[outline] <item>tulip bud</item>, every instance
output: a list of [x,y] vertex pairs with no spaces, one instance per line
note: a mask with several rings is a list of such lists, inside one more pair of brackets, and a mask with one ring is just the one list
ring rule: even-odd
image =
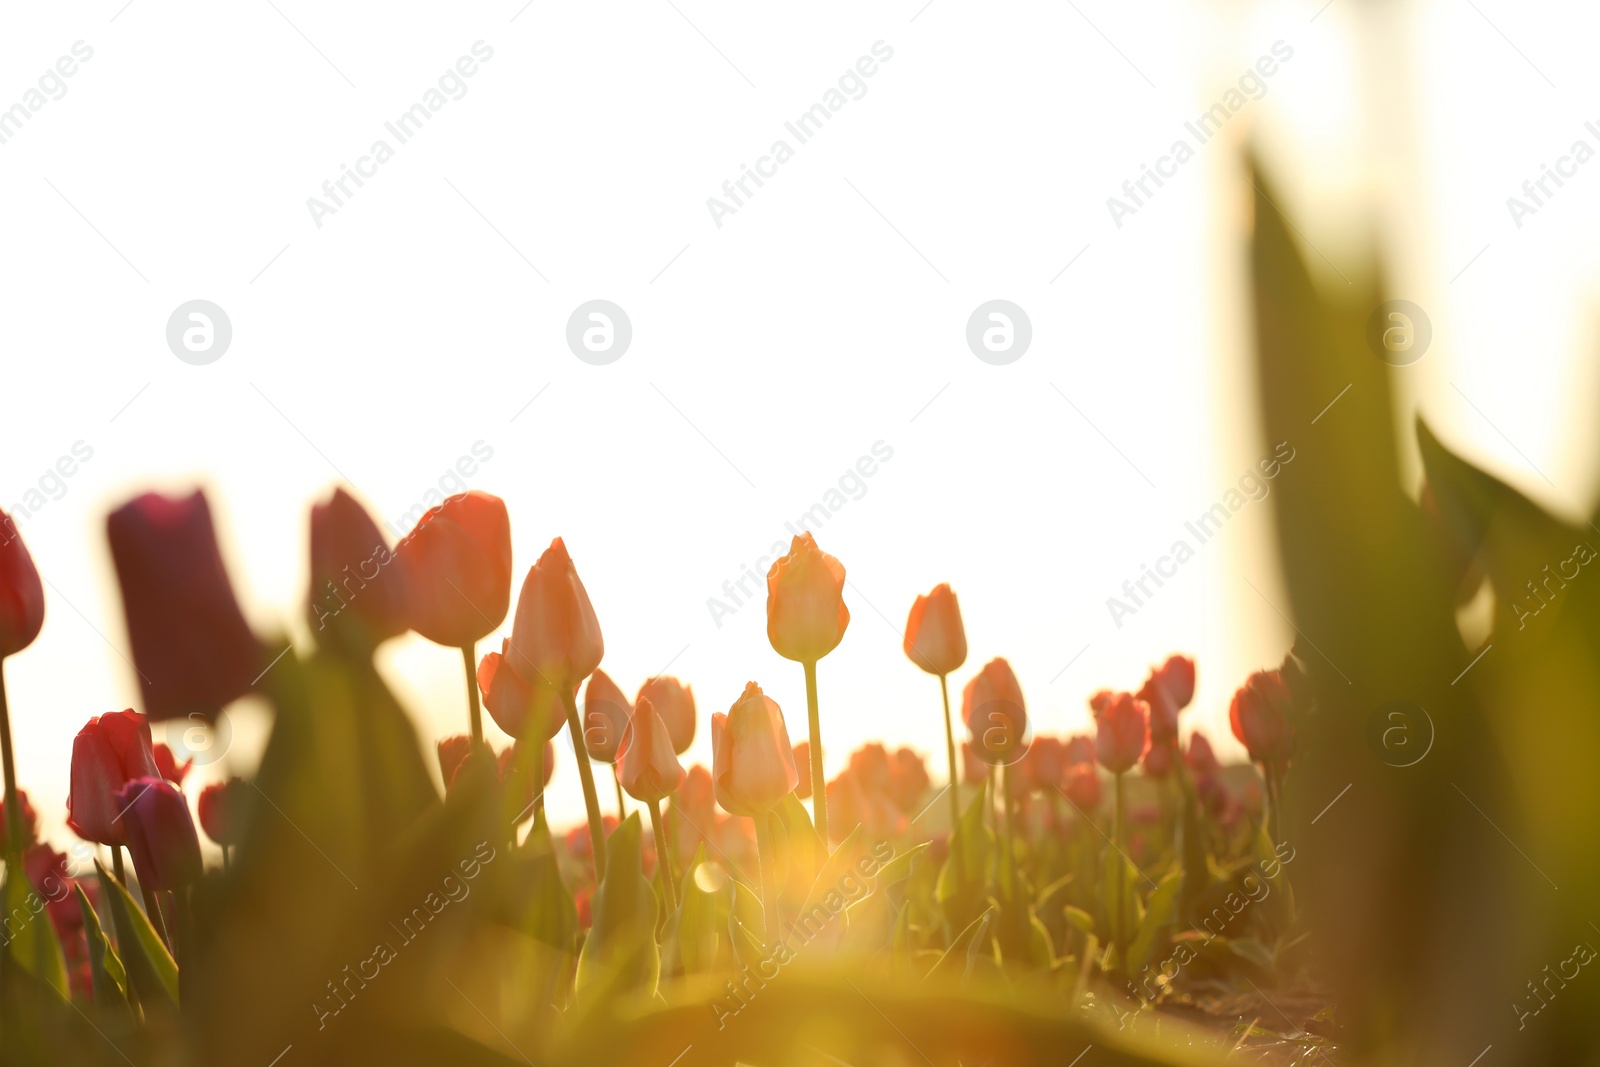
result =
[[880,742],[869,742],[851,753],[848,765],[849,769],[863,789],[875,796],[883,796],[888,793],[892,778],[890,759],[887,749]]
[[1256,671],[1248,679],[1246,685],[1236,692],[1230,704],[1230,725],[1235,736],[1247,749],[1253,761],[1274,767],[1288,760],[1293,748],[1294,728],[1288,716],[1293,704],[1290,691],[1280,671]]
[[922,798],[932,784],[922,757],[908,747],[900,747],[894,754],[890,765],[891,777],[889,792],[890,797],[900,811],[910,814],[917,813]]
[[1127,693],[1116,693],[1095,715],[1097,726],[1096,749],[1099,763],[1114,774],[1124,773],[1143,757],[1149,742],[1149,709],[1147,704]]
[[666,726],[676,754],[681,755],[691,746],[696,730],[696,709],[691,687],[682,684],[676,679],[665,675],[646,680],[640,688],[635,702],[648,699]]
[[310,522],[310,587],[307,603],[308,621],[319,643],[366,653],[381,642],[408,630],[409,597],[407,576],[374,520],[351,495],[339,486],[328,501],[312,506]]
[[641,697],[624,734],[618,756],[621,784],[628,794],[643,802],[654,803],[673,793],[683,784],[686,774],[677,757],[669,731],[649,699]]
[[1026,741],[1027,721],[1024,702],[1019,683],[1005,659],[997,658],[988,663],[963,689],[962,717],[968,729],[974,754],[990,764],[1006,764]]
[[496,496],[474,490],[451,497],[427,512],[394,550],[409,583],[409,619],[412,630],[439,644],[457,648],[472,645],[493,631],[505,617],[510,604],[512,558],[509,519],[504,502]]
[[266,661],[240,610],[222,560],[207,499],[201,491],[178,499],[145,493],[112,512],[107,521],[107,533],[121,591],[134,664],[139,672],[147,715],[156,722],[197,714],[209,721],[254,683]]
[[118,816],[122,809],[115,795],[129,780],[162,777],[154,756],[148,723],[145,716],[129,710],[93,717],[75,736],[70,772],[71,784],[67,803],[69,828],[81,839],[114,846],[128,843],[126,821]]
[[1165,746],[1176,739],[1178,726],[1178,713],[1192,701],[1195,682],[1195,665],[1193,659],[1174,654],[1161,667],[1153,669],[1136,696],[1150,706],[1150,729],[1152,745]]
[[33,561],[12,518],[0,509],[0,660],[29,646],[41,631],[44,615],[43,585]]
[[573,691],[598,667],[604,652],[603,640],[597,617],[562,539],[557,537],[527,574],[519,596],[512,636],[505,654],[515,672],[529,684],[541,683],[553,689]]
[[483,657],[477,669],[477,680],[484,706],[499,727],[510,736],[519,739],[526,737],[531,741],[548,740],[556,735],[566,723],[564,710],[560,707],[559,693],[542,684],[530,685],[513,670],[506,655],[511,642],[502,641],[502,652],[490,652]]
[[908,618],[903,645],[904,652],[919,668],[931,674],[945,675],[959,668],[966,660],[967,644],[957,599],[948,584],[939,584],[926,596],[917,596]]
[[607,763],[615,762],[625,732],[635,711],[620,689],[603,671],[596,669],[588,680],[581,717],[585,747],[592,759]]
[[194,761],[192,756],[181,765],[177,764],[175,757],[169,746],[164,743],[155,743],[153,747],[153,757],[161,777],[177,785],[181,786]]
[[1063,788],[1068,799],[1078,808],[1086,812],[1091,811],[1099,805],[1102,795],[1102,783],[1094,763],[1075,763],[1066,772],[1066,782]]
[[1205,735],[1195,732],[1190,738],[1185,756],[1185,761],[1191,770],[1198,774],[1207,774],[1215,772],[1219,768],[1219,763],[1212,747]]
[[838,560],[821,552],[809,532],[793,538],[790,552],[776,561],[768,572],[767,631],[771,646],[783,657],[804,663],[818,661],[839,645],[851,615],[841,599],[846,570]]
[[1082,763],[1094,763],[1097,757],[1095,739],[1087,735],[1077,735],[1067,740],[1065,744],[1062,760],[1063,767],[1068,767]]
[[765,695],[757,684],[751,681],[727,714],[717,713],[712,718],[714,748],[713,781],[716,799],[723,809],[734,815],[754,816],[766,813],[796,788],[798,775],[783,715],[777,703]]
[[1174,758],[1172,745],[1152,743],[1145,752],[1142,763],[1143,774],[1147,777],[1155,779],[1165,779],[1172,771]]
[[120,810],[118,821],[126,826],[127,841],[141,885],[147,890],[173,890],[198,880],[203,870],[198,839],[190,812],[181,792],[170,783],[156,776],[130,779],[118,792],[115,798]]
[[241,798],[247,783],[239,777],[234,777],[222,782],[211,783],[202,790],[198,799],[198,814],[201,827],[209,838],[217,844],[225,847],[237,845],[241,839],[239,826]]

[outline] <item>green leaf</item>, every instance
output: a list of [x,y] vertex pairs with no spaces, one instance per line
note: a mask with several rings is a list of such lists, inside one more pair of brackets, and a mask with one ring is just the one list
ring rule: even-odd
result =
[[12,958],[22,969],[52,988],[64,999],[70,999],[70,988],[63,954],[47,912],[48,905],[34,890],[28,881],[20,853],[8,852],[5,859],[5,881],[3,889],[4,912],[9,940],[5,946]]
[[1177,918],[1179,894],[1182,888],[1184,876],[1181,871],[1175,870],[1166,875],[1150,894],[1146,903],[1145,912],[1128,950],[1127,973],[1136,974],[1142,972],[1153,956],[1161,938]]
[[114,947],[106,936],[95,911],[81,885],[73,883],[82,916],[88,947],[94,999],[97,1006],[104,1011],[111,1011],[117,1006],[128,1008],[126,970]]
[[655,933],[659,905],[653,888],[642,872],[642,833],[639,813],[634,811],[614,830],[607,842],[606,878],[597,887],[593,903],[593,923],[579,955],[575,986],[577,996],[618,994],[625,992],[654,993],[660,977],[660,955]]
[[1107,920],[1106,941],[1114,945],[1119,925],[1117,914],[1117,904],[1119,897],[1119,873],[1120,877],[1122,913],[1119,928],[1130,936],[1138,927],[1141,917],[1139,895],[1136,886],[1142,882],[1141,874],[1114,845],[1107,843],[1102,853],[1100,886],[1102,891],[1100,903]]
[[948,949],[924,978],[924,982],[954,981],[958,979],[963,987],[982,959],[989,940],[989,927],[999,916],[998,907],[992,904],[959,934]]
[[969,926],[987,898],[986,875],[994,845],[994,835],[984,823],[984,811],[987,794],[981,789],[965,810],[950,842],[949,851],[935,887],[935,899],[942,909],[948,928],[953,931]]
[[112,915],[123,962],[132,986],[142,1005],[148,1006],[158,1001],[164,1001],[175,1007],[179,1002],[179,981],[177,965],[142,909],[135,902],[126,888],[96,859],[96,869]]
[[517,882],[512,888],[520,901],[516,925],[530,936],[546,944],[569,951],[573,949],[579,928],[577,913],[573,898],[562,877],[554,845],[542,806],[536,813],[534,823],[524,843],[513,855],[518,873]]
[[709,973],[730,960],[728,926],[735,886],[731,879],[718,889],[704,890],[695,874],[706,861],[706,845],[701,843],[679,886],[681,903],[674,919],[667,952],[669,973],[689,975]]

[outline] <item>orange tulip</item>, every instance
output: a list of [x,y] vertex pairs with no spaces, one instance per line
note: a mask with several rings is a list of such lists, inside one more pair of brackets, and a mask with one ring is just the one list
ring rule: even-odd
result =
[[424,514],[412,531],[393,550],[409,582],[410,626],[424,637],[439,644],[457,648],[473,645],[494,630],[506,616],[511,591],[511,544],[508,514],[503,499],[475,490],[450,497]]
[[777,703],[765,695],[756,683],[751,681],[727,714],[718,713],[712,716],[714,747],[713,776],[714,791],[718,803],[731,814],[753,817],[767,812],[797,787],[798,775],[783,715]]
[[967,644],[957,599],[948,584],[940,583],[926,596],[918,596],[913,605],[906,627],[903,646],[905,654],[921,669],[931,674],[942,675],[950,673],[964,664],[967,654]]
[[822,552],[808,532],[794,538],[789,554],[777,560],[768,572],[767,630],[771,646],[783,657],[803,663],[815,663],[837,647],[849,623],[850,615],[842,600],[845,570],[838,560]]
[[565,713],[559,705],[559,694],[543,685],[529,685],[510,667],[506,654],[510,642],[502,641],[502,652],[490,652],[483,657],[476,670],[476,680],[484,706],[501,729],[514,738],[534,741],[551,739],[566,723]]
[[20,651],[36,638],[42,626],[45,609],[41,579],[13,521],[4,511],[0,511],[0,659]]
[[675,792],[683,783],[687,775],[677,758],[668,728],[647,697],[641,697],[636,704],[632,719],[624,733],[618,757],[621,784],[628,794],[645,803],[657,802]]
[[1143,701],[1125,692],[1118,693],[1095,713],[1097,728],[1096,748],[1100,764],[1115,774],[1124,773],[1143,757],[1149,745],[1149,706]]
[[562,539],[557,537],[529,571],[519,596],[512,636],[505,654],[516,673],[528,683],[542,682],[552,688],[574,690],[599,664],[605,650],[598,620]]
[[607,763],[615,763],[626,731],[635,711],[618,686],[601,670],[595,668],[587,683],[583,711],[583,737],[586,749],[592,758]]
[[696,730],[696,710],[691,687],[669,676],[660,676],[648,679],[642,684],[636,698],[636,704],[647,699],[665,724],[676,754],[681,755],[691,746]]
[[969,730],[974,754],[992,764],[1005,763],[1025,740],[1027,721],[1023,696],[1014,673],[1004,658],[996,658],[988,663],[967,685],[963,692],[962,717]]

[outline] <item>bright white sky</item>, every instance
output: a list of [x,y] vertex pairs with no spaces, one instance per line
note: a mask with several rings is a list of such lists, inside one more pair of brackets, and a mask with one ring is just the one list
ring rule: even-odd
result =
[[[6,203],[4,420],[0,424],[0,506],[11,508],[79,440],[94,454],[22,528],[49,586],[45,632],[7,667],[21,779],[59,844],[72,736],[89,716],[138,701],[101,526],[106,511],[142,487],[208,486],[245,611],[262,633],[301,625],[308,504],[342,478],[383,518],[404,514],[479,440],[494,452],[469,483],[509,501],[519,577],[553,536],[564,535],[602,620],[609,671],[628,693],[665,666],[694,686],[704,719],[758,680],[804,734],[803,676],[767,646],[760,598],[715,625],[707,605],[879,441],[893,453],[817,537],[849,570],[850,632],[820,669],[829,771],[871,737],[942,753],[937,686],[901,655],[899,634],[914,595],[949,580],[962,600],[972,654],[955,687],[993,655],[1011,659],[1039,730],[1081,730],[1095,688],[1137,686],[1149,664],[1178,649],[1198,655],[1200,688],[1186,721],[1226,739],[1226,701],[1248,670],[1277,662],[1290,639],[1279,605],[1268,504],[1250,503],[1135,615],[1115,626],[1105,604],[1272,449],[1255,427],[1242,286],[1244,208],[1234,150],[1248,131],[1259,135],[1318,271],[1354,273],[1373,212],[1392,229],[1397,287],[1432,313],[1435,348],[1403,378],[1445,437],[1557,508],[1587,507],[1593,492],[1593,305],[1600,162],[1590,163],[1518,230],[1504,201],[1582,137],[1598,148],[1592,10],[1491,1],[1415,5],[1363,28],[1376,5],[1350,0],[1239,4],[812,4],[782,9],[694,0],[598,5],[506,2],[394,13],[389,7],[101,0],[8,12],[0,43],[0,107],[9,107],[81,39],[94,53],[0,150],[0,194]],[[1105,201],[1156,159],[1277,40],[1293,50],[1252,100],[1119,230]],[[458,656],[411,637],[388,647],[382,665],[429,739],[466,729]],[[234,326],[231,349],[209,367],[180,363],[164,343],[167,316],[195,297],[220,303]],[[634,341],[617,363],[591,367],[565,348],[567,316],[595,297],[627,309]],[[1031,316],[1032,348],[1008,367],[979,362],[963,337],[974,308],[1000,297]],[[384,130],[481,39],[494,53],[408,144]],[[894,53],[808,144],[784,130],[880,40]],[[382,137],[396,152],[319,230],[305,203]],[[782,137],[795,153],[718,229],[705,202]],[[248,770],[258,756],[264,719],[244,702],[222,770]],[[561,819],[579,815],[578,783],[565,756],[550,805]],[[705,721],[692,756],[710,761]]]

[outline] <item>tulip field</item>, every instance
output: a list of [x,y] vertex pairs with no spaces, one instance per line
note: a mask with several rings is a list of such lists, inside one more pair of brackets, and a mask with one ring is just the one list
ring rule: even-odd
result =
[[[1273,497],[1295,642],[1255,672],[1229,680],[1228,726],[1248,760],[1219,762],[1216,739],[1190,725],[1199,664],[1180,649],[1152,648],[1143,676],[1101,679],[1088,732],[1052,737],[1029,719],[1028,693],[1046,680],[1019,676],[1004,658],[972,663],[958,594],[935,573],[905,615],[902,659],[881,670],[922,672],[926,751],[875,742],[843,754],[830,739],[829,656],[855,633],[845,560],[804,532],[765,575],[766,634],[775,653],[740,690],[708,691],[689,678],[651,677],[631,694],[606,673],[606,619],[563,540],[513,567],[510,527],[524,501],[467,491],[432,509],[394,545],[353,496],[335,487],[310,512],[309,646],[253,631],[238,606],[206,495],[142,494],[119,504],[104,520],[142,705],[85,716],[73,746],[67,825],[93,859],[69,865],[67,839],[42,840],[11,739],[16,721],[61,710],[0,703],[4,751],[4,946],[0,953],[0,1064],[107,1064],[827,1065],[1199,1064],[1600,1063],[1599,980],[1584,969],[1600,940],[1593,776],[1600,763],[1600,596],[1577,581],[1535,619],[1511,597],[1588,536],[1457,457],[1419,422],[1423,488],[1401,474],[1386,367],[1365,352],[1361,322],[1379,284],[1357,295],[1321,289],[1262,192],[1250,247],[1261,414],[1268,440],[1305,436],[1305,420],[1347,381],[1342,420],[1324,419]],[[271,705],[270,737],[254,774],[198,788],[150,726],[195,716],[207,722],[248,691]],[[460,655],[459,734],[430,745],[372,663],[379,644],[408,631]],[[0,545],[0,661],[26,656],[53,598],[14,526]],[[1485,583],[1502,594],[1489,639],[1464,641],[1455,609]],[[806,705],[779,705],[762,686],[777,664],[805,683]],[[584,820],[555,826],[545,810],[546,788],[582,793]],[[1392,735],[1398,706],[1427,711],[1428,745]],[[710,767],[681,760],[696,736],[712,738]],[[484,736],[484,715],[515,742],[498,751]]]

